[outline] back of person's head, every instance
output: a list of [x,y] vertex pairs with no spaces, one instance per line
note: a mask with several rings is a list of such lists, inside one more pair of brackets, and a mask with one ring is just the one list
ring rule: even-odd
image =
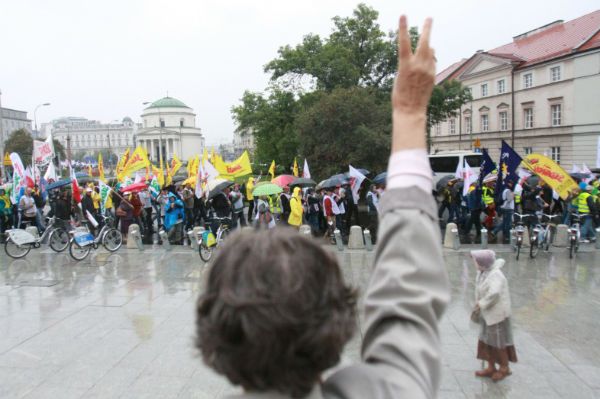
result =
[[296,397],[305,396],[319,380],[322,372],[338,363],[344,346],[351,337],[356,323],[355,316],[356,291],[345,284],[335,255],[323,248],[318,242],[302,236],[293,230],[274,229],[261,232],[240,232],[228,239],[211,266],[205,292],[198,298],[196,327],[197,331],[196,346],[201,350],[205,363],[228,378],[235,385],[240,385],[247,391],[261,391],[274,390]]

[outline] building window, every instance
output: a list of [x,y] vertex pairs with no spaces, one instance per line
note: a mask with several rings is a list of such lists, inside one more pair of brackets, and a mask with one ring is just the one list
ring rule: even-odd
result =
[[560,147],[551,147],[551,159],[558,164],[560,164]]
[[489,116],[486,114],[482,115],[481,116],[481,131],[483,132],[487,132],[489,129]]
[[441,123],[437,123],[439,124],[436,124],[435,128],[435,132],[436,136],[439,136],[441,133]]
[[465,132],[466,134],[470,134],[472,132],[472,128],[471,117],[465,117]]
[[553,104],[555,105],[551,105],[551,110],[552,126],[560,126],[561,124],[561,104]]
[[560,81],[561,79],[561,68],[560,66],[557,66],[550,68],[551,81],[553,82]]
[[481,96],[484,97],[488,96],[488,85],[486,84],[482,84],[481,87]]
[[528,108],[524,109],[524,114],[525,128],[533,128],[534,126],[534,121],[533,108]]
[[532,154],[533,152],[533,148],[531,147],[524,147],[524,154],[527,155]]
[[499,113],[499,121],[500,129],[501,131],[505,131],[508,130],[508,113],[505,111],[503,111]]
[[451,135],[456,134],[456,120],[453,118],[451,118],[449,124],[449,132]]
[[184,127],[184,119],[180,119],[180,127]]
[[164,119],[160,119],[160,127],[164,127],[163,128],[165,127],[165,123]]
[[531,88],[533,85],[533,78],[532,73],[528,73],[523,75],[523,82],[524,88]]
[[505,80],[499,80],[497,83],[497,92],[498,94],[502,94],[505,93],[506,90],[505,85]]

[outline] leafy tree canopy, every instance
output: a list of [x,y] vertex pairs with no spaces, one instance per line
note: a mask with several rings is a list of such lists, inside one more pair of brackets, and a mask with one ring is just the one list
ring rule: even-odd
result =
[[[5,142],[5,150],[10,153],[15,152],[19,154],[24,165],[26,166],[31,164],[33,148],[33,139],[30,133],[24,129],[20,129],[13,131]],[[57,154],[64,160],[65,154],[64,149],[61,143],[57,140],[53,140],[55,152]]]

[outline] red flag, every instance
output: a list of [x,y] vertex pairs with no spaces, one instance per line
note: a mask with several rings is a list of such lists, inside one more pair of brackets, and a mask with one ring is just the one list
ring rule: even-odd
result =
[[70,174],[72,186],[72,196],[73,200],[77,203],[81,203],[81,192],[76,178],[75,173],[72,167],[70,167]]

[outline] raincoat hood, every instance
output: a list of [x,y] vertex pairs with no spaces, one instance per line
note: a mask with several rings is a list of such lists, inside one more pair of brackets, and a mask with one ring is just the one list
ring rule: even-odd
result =
[[301,198],[300,192],[301,194],[301,188],[299,187],[295,187],[293,191],[293,195],[292,196],[296,198]]

